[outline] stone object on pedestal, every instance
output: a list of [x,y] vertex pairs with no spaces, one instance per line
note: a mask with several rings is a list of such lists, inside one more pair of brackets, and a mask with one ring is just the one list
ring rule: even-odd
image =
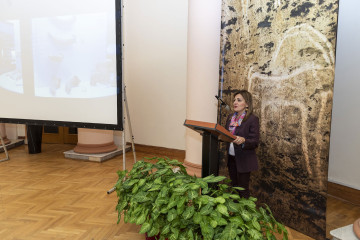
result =
[[333,237],[332,240],[359,240],[359,239],[355,234],[355,233],[353,229],[353,224],[352,224],[339,228],[335,229],[331,231],[330,230],[330,235]]

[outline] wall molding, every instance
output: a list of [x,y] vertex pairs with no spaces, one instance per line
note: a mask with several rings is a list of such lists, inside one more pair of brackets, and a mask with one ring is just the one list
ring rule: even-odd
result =
[[[162,147],[152,146],[139,144],[135,144],[135,148],[136,152],[148,153],[152,155],[156,155],[160,157],[162,157],[167,156],[167,157],[176,159],[183,163],[183,164],[186,168],[189,175],[192,175],[201,176],[202,167],[201,165],[192,163],[185,160],[185,150],[174,149]],[[131,145],[131,143],[126,143]]]
[[[154,146],[139,144],[135,144],[135,151],[138,152],[147,153],[161,157],[167,156],[167,157],[176,159],[180,161],[181,162],[183,162],[185,158],[185,150],[182,150],[169,148]],[[132,145],[130,144],[132,143],[128,142],[126,143]]]
[[360,190],[355,189],[350,187],[331,182],[328,181],[328,187],[327,194],[330,196],[349,202],[355,205],[356,205],[360,206]]

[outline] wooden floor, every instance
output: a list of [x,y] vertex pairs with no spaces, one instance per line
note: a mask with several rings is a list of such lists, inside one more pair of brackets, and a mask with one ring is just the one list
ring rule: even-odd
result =
[[[28,240],[57,239],[88,239],[101,240],[110,239],[133,240],[144,240],[144,235],[138,234],[139,226],[121,223],[117,225],[117,215],[115,208],[117,200],[116,193],[107,194],[107,190],[112,188],[117,179],[116,171],[122,168],[122,155],[102,163],[97,163],[74,160],[64,158],[63,152],[72,149],[73,145],[44,144],[42,154],[29,155],[25,145],[9,150],[10,160],[5,162],[0,162],[0,240],[17,240],[24,239]],[[328,238],[330,230],[350,224],[360,217],[360,208],[330,197],[328,201],[327,224]],[[306,240],[311,238],[290,229],[290,239],[297,240]],[[128,151],[126,164],[129,170],[133,163],[132,153]],[[137,159],[152,155],[137,152]],[[4,153],[0,153],[0,159],[4,157]]]

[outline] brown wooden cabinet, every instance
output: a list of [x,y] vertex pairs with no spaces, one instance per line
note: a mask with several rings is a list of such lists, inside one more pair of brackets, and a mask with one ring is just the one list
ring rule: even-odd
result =
[[77,144],[78,139],[77,132],[77,128],[62,127],[52,126],[44,126],[43,128],[42,143],[48,143],[69,144]]

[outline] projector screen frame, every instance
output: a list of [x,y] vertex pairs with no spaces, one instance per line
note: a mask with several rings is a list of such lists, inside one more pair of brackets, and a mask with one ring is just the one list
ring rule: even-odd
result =
[[[0,123],[22,124],[29,125],[55,126],[62,127],[67,127],[86,128],[93,129],[116,130],[123,131],[124,127],[123,116],[123,106],[122,104],[124,100],[123,97],[124,85],[123,87],[122,58],[122,0],[114,0],[115,8],[115,15],[116,55],[116,69],[117,73],[116,86],[117,97],[116,101],[117,107],[117,124],[107,124],[99,123],[81,122],[63,121],[49,120],[31,119],[9,118],[0,118]],[[41,109],[36,109],[36,105],[33,111],[41,111]],[[0,109],[0,117],[1,115],[1,107]]]

